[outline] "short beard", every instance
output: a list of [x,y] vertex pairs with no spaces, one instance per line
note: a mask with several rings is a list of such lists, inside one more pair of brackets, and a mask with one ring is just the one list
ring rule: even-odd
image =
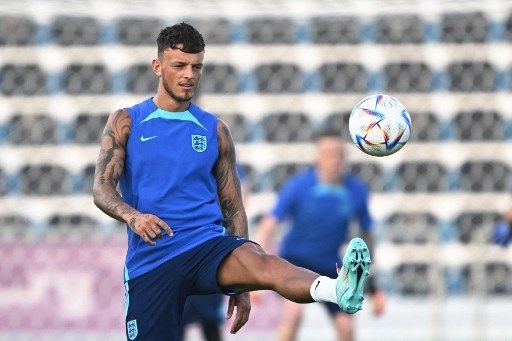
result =
[[181,103],[187,102],[191,100],[193,96],[193,92],[191,96],[179,96],[173,92],[164,79],[162,79],[162,83],[165,90],[168,94],[171,97],[178,102]]

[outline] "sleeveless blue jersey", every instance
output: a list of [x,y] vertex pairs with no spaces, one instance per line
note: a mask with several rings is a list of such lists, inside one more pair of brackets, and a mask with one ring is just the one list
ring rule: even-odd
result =
[[226,234],[223,225],[223,217],[218,200],[216,179],[213,174],[213,168],[218,156],[217,131],[217,118],[191,102],[188,110],[181,112],[168,112],[157,107],[151,98],[128,108],[131,119],[131,132],[127,143],[124,170],[120,180],[120,189],[125,202],[139,211],[156,215],[167,223],[174,230],[174,236],[170,237],[164,233],[162,239],[157,239],[155,247],[148,245],[128,227],[128,247],[125,266],[125,280],[131,279],[149,271],[168,260],[216,236]]

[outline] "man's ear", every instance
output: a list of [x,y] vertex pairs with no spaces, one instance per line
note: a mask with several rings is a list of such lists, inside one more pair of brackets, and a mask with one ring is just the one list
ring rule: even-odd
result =
[[161,63],[159,59],[157,58],[152,60],[152,68],[154,73],[159,77],[161,77]]

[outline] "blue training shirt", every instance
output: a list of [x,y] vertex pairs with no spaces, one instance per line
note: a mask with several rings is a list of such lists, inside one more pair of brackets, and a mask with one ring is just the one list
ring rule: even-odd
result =
[[168,260],[214,237],[225,234],[223,226],[223,217],[218,200],[216,179],[213,174],[213,168],[218,156],[217,131],[217,118],[192,103],[185,112],[168,112],[157,107],[151,98],[128,108],[131,119],[131,132],[127,143],[124,170],[120,180],[120,189],[125,202],[139,211],[156,215],[167,223],[173,230],[175,236],[171,237],[164,233],[163,238],[156,240],[156,246],[149,246],[127,226],[128,246],[125,264],[125,280],[131,279],[147,272]]
[[349,223],[353,219],[358,219],[362,231],[369,231],[372,226],[372,220],[368,208],[368,187],[354,175],[348,174],[344,175],[339,185],[324,184],[319,182],[316,169],[312,167],[297,174],[287,181],[280,192],[277,203],[272,212],[273,216],[280,221],[289,220],[291,226],[285,235],[280,248],[280,255],[288,260],[300,262],[312,268],[319,269],[326,273],[332,272],[336,263],[341,264],[339,250],[342,244],[346,241]]

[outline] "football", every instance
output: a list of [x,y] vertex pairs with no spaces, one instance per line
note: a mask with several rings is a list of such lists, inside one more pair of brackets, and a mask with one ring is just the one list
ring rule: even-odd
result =
[[387,95],[379,94],[365,98],[355,105],[350,115],[349,122],[349,129],[351,138],[358,148],[369,155],[382,157],[390,155],[401,149],[409,139],[411,131],[411,121],[410,116],[403,104],[396,99]]

